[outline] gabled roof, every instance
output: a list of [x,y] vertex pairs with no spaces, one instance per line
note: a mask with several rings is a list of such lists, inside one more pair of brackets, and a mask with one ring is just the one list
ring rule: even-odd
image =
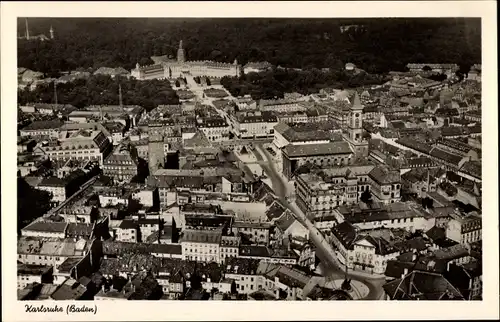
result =
[[299,157],[316,156],[329,155],[352,154],[353,152],[350,146],[347,142],[343,141],[334,142],[318,144],[296,145],[289,145],[284,148],[283,151],[288,157]]
[[464,299],[461,293],[445,278],[440,274],[428,272],[416,271],[412,271],[412,272],[403,277],[385,284],[383,287],[386,292],[392,300],[462,300]]

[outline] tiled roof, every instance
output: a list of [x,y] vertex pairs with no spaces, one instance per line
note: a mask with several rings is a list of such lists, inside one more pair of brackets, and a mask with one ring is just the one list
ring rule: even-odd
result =
[[463,300],[462,294],[447,280],[440,274],[428,272],[417,271],[413,271],[402,279],[400,278],[385,284],[383,287],[386,292],[392,300]]
[[[364,211],[344,214],[344,219],[349,222],[353,224],[369,222],[389,220],[394,220],[408,218],[413,218],[424,217],[423,213],[412,208],[408,207],[403,204],[398,203],[388,204],[385,208],[377,209],[371,209]],[[395,205],[397,206],[401,205],[400,209],[392,209],[386,208]]]
[[92,233],[93,228],[93,224],[77,223],[69,223],[67,227],[66,233],[67,237],[73,237],[82,236],[84,237],[89,238]]
[[370,171],[368,175],[374,180],[380,184],[385,184],[400,183],[401,181],[401,176],[399,171],[388,169],[390,168],[379,166],[377,166]]
[[240,246],[240,250],[239,252],[240,256],[257,257],[271,257],[271,254],[269,249],[265,246],[258,246],[242,245]]
[[432,149],[432,146],[430,146],[422,142],[407,138],[403,138],[396,140],[396,144],[397,143],[415,150],[426,154],[429,154]]
[[284,148],[283,151],[287,156],[292,158],[295,157],[320,156],[325,155],[350,154],[354,153],[353,152],[348,143],[344,141],[339,142],[335,142],[319,144],[295,145],[289,145]]
[[331,230],[335,237],[343,244],[346,249],[351,249],[354,242],[356,240],[357,234],[355,227],[348,222],[349,221],[345,221],[333,227],[332,228]]
[[330,140],[332,136],[329,132],[322,130],[318,129],[318,127],[313,125],[307,127],[303,125],[299,125],[292,127],[285,123],[281,122],[274,127],[275,131],[281,134],[284,138],[290,142],[319,141]]
[[277,228],[278,228],[283,232],[284,232],[296,221],[294,217],[290,212],[291,211],[286,210],[278,220],[276,220],[275,224]]
[[46,273],[51,270],[51,266],[40,265],[36,265],[24,264],[18,262],[17,267],[17,271],[18,275],[36,275],[41,276],[41,275]]
[[231,257],[226,260],[225,267],[225,273],[228,274],[254,275],[255,275],[259,266],[260,260],[255,259]]
[[64,222],[62,223],[57,222],[39,221],[35,221],[22,229],[22,230],[29,231],[47,232],[56,233],[64,233],[68,224]]
[[184,229],[182,238],[180,242],[199,243],[203,243],[220,244],[222,237],[222,230],[209,231],[211,230],[200,230]]
[[277,200],[275,200],[271,205],[267,211],[266,214],[267,218],[270,220],[281,217],[281,215],[285,212],[286,208]]
[[147,254],[158,254],[162,253],[169,254],[181,254],[182,250],[180,245],[176,244],[157,244],[135,243],[112,241],[105,241],[102,243],[103,251],[103,255],[120,256],[128,253]]
[[77,300],[81,298],[87,290],[86,288],[74,279],[70,278],[63,282],[56,290],[51,296],[52,299],[57,301],[66,300]]
[[450,153],[438,148],[433,148],[430,153],[430,155],[438,159],[458,166],[459,162],[464,158],[462,156]]
[[481,162],[479,161],[466,161],[460,169],[460,171],[475,177],[476,178],[481,179],[482,177],[482,169]]
[[58,119],[55,120],[41,121],[35,121],[28,125],[22,129],[23,131],[36,130],[42,130],[57,129],[59,128],[65,123]]

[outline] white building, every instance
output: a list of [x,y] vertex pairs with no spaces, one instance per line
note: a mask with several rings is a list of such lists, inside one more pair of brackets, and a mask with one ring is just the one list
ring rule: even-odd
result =
[[340,262],[348,267],[348,269],[354,269],[364,271],[371,274],[383,275],[385,272],[388,260],[394,259],[401,254],[397,249],[391,246],[389,242],[382,238],[376,238],[366,235],[361,235],[354,226],[347,222],[344,222],[332,228],[332,242],[335,247],[335,251]]
[[455,214],[451,214],[452,218],[448,223],[446,227],[446,237],[455,241],[462,244],[471,243],[482,240],[482,220],[481,216],[477,214],[473,214],[468,216],[462,216]]
[[221,252],[222,230],[205,230],[185,229],[182,234],[181,241],[180,241],[182,248],[183,260],[191,260],[203,262],[212,262],[221,263]]
[[255,138],[265,138],[273,136],[274,132],[274,127],[277,123],[277,119],[275,115],[270,112],[253,111],[251,112],[241,112],[236,115],[233,115],[232,118],[235,134],[238,138],[242,139]]

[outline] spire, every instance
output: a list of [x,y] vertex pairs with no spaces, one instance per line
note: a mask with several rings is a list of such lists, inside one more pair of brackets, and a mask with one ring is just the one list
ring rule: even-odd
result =
[[122,96],[121,84],[119,84],[119,106],[122,107],[123,107]]
[[356,91],[355,94],[353,101],[352,109],[356,110],[361,109],[363,108],[360,101],[359,95]]
[[57,90],[56,88],[57,84],[55,80],[54,82],[54,92],[55,108],[56,112],[57,110],[57,103],[58,105],[57,98]]
[[25,18],[26,32],[26,39],[29,40],[29,31],[28,22],[27,18]]

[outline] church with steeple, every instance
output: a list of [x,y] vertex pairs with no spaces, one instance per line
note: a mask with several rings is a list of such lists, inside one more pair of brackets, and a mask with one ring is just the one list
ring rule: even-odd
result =
[[369,153],[368,142],[363,136],[363,107],[361,103],[360,98],[356,91],[354,95],[353,102],[349,110],[348,119],[348,124],[347,131],[344,136],[344,140],[348,142],[355,155],[356,158],[362,158],[367,157]]
[[150,58],[155,62],[153,65],[141,66],[137,63],[136,68],[131,71],[131,75],[137,79],[141,80],[150,79],[168,79],[180,77],[187,75],[198,76],[204,76],[220,78],[227,76],[240,76],[242,69],[242,67],[235,58],[234,63],[223,63],[211,61],[190,61],[186,60],[186,52],[181,39],[177,51],[177,59],[172,59],[167,56],[154,56]]

